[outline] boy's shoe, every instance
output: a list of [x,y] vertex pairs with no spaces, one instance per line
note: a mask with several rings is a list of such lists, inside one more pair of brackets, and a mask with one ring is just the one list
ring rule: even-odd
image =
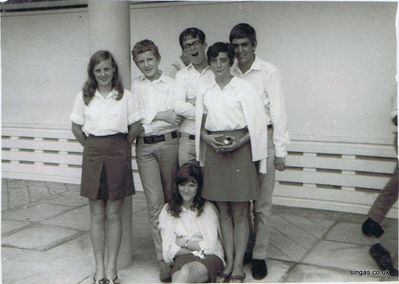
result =
[[171,280],[171,266],[162,260],[160,262],[160,272],[159,276],[161,281],[164,282],[170,282]]
[[392,276],[398,276],[398,270],[393,265],[393,261],[390,254],[381,244],[378,243],[370,247],[369,252],[371,256],[375,261],[381,270],[385,270],[389,271],[391,277]]
[[362,225],[362,230],[363,234],[369,237],[374,237],[379,238],[384,232],[384,231],[380,225],[380,224],[376,222],[370,218],[368,218]]
[[266,261],[262,259],[252,259],[252,264],[251,268],[252,272],[252,275],[254,279],[259,280],[263,279],[267,274],[268,273],[267,268]]

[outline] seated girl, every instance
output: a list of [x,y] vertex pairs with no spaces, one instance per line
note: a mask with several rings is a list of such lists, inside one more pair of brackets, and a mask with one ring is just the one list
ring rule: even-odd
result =
[[162,251],[164,260],[172,266],[172,282],[177,283],[183,283],[214,282],[218,271],[223,270],[224,266],[224,257],[223,248],[220,239],[220,231],[217,211],[214,205],[201,197],[202,183],[202,176],[200,166],[196,163],[186,163],[179,170],[176,178],[178,186],[173,192],[172,201],[164,206],[159,217],[159,224],[162,240]]

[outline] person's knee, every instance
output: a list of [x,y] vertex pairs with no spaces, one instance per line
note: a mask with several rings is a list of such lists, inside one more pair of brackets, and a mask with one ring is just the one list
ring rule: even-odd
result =
[[103,222],[105,219],[105,208],[101,206],[91,206],[90,209],[90,213],[92,222]]
[[248,205],[246,204],[239,204],[241,205],[237,205],[232,208],[232,215],[235,223],[236,222],[241,222],[248,221]]
[[106,214],[107,222],[109,223],[113,223],[118,222],[121,220],[122,212],[122,206],[121,202],[116,202],[108,201],[108,202],[106,210]]
[[195,267],[194,266],[191,270],[191,274],[197,279],[200,279],[204,281],[206,281],[208,277],[208,272],[205,266],[203,265],[199,265]]
[[208,276],[208,272],[205,266],[202,264],[198,262],[199,263],[189,263],[183,266],[180,271],[183,275],[185,275],[189,278],[193,279],[197,281],[206,281]]

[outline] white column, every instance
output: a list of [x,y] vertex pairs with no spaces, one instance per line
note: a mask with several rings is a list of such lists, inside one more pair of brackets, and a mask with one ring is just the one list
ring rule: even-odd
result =
[[[123,84],[125,89],[130,89],[130,18],[129,1],[95,0],[88,0],[89,30],[89,39],[90,55],[99,50],[109,50],[113,55],[118,65]],[[123,231],[121,247],[119,253],[118,264],[118,268],[125,268],[131,265],[132,261],[132,198],[130,197],[125,199],[124,203],[122,220],[123,224]]]

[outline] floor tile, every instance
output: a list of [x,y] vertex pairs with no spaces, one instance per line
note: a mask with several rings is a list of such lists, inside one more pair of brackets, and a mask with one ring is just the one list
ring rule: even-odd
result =
[[75,207],[84,205],[88,204],[88,199],[84,197],[81,197],[79,193],[77,192],[72,191],[69,191],[54,195],[41,201],[41,203],[46,203],[58,205],[68,206]]
[[133,237],[136,238],[146,239],[151,238],[152,231],[151,230],[150,223],[147,216],[147,210],[143,210],[139,212],[134,214],[133,215],[132,220],[133,218]]
[[29,186],[28,192],[30,200],[31,201],[37,201],[50,196],[51,194],[47,188],[45,187],[38,187],[30,188]]
[[25,249],[29,249],[40,250],[44,251],[56,245],[71,239],[72,238],[77,236],[79,232],[75,230],[60,227],[37,224],[39,225],[32,225],[27,228],[17,232],[2,239],[2,246],[6,246]]
[[283,282],[297,282],[301,283],[306,282],[357,282],[374,281],[378,281],[382,278],[378,277],[374,277],[365,275],[359,276],[358,272],[352,272],[358,275],[351,275],[350,271],[346,270],[341,270],[334,268],[326,268],[315,266],[307,265],[303,265],[299,264],[293,268],[285,278]]
[[76,209],[69,211],[54,218],[51,218],[41,222],[41,223],[50,225],[54,225],[64,227],[76,229],[82,231],[90,231],[90,216],[89,209],[88,205],[86,206],[80,207]]
[[[65,243],[45,252],[7,248],[2,248],[3,279],[3,283],[19,283],[24,284],[28,283],[59,284],[63,284],[68,283],[73,284],[78,283],[83,279],[94,272],[93,258],[91,250],[90,236],[86,234],[77,238]],[[48,268],[51,263],[51,269]]]
[[16,187],[14,188],[10,188],[8,191],[8,199],[9,197],[8,209],[10,209],[23,206],[29,204],[30,200],[28,191],[26,188],[22,188]]
[[304,246],[294,241],[290,237],[280,233],[276,231],[272,231],[269,245],[268,250],[268,254],[269,258],[277,260],[299,261],[306,254],[307,250]]
[[26,184],[30,189],[35,188],[35,189],[38,188],[47,188],[46,183],[45,181],[36,181],[26,180]]
[[301,263],[317,265],[325,267],[333,267],[343,269],[348,271],[353,270],[377,270],[378,268],[371,257],[369,255],[369,246],[336,242],[326,241],[321,241],[305,258]]
[[370,239],[362,234],[361,229],[361,223],[340,222],[334,226],[330,231],[325,238],[327,240],[349,243],[371,245],[374,243]]
[[80,184],[66,184],[66,187],[69,189],[67,190],[74,191],[80,192]]
[[1,179],[2,181],[2,189],[7,189],[8,185],[8,179],[1,178],[3,179]]
[[150,266],[157,266],[158,262],[156,258],[155,248],[153,242],[151,238],[147,239],[145,239],[133,238],[133,261],[136,261],[136,265],[145,267]]
[[8,209],[9,201],[9,197],[8,190],[3,188],[1,192],[1,210],[4,211]]
[[294,226],[299,227],[307,232],[313,236],[320,238],[324,235],[333,224],[335,224],[336,220],[326,219],[322,217],[312,216],[308,216],[294,215],[289,211],[286,210],[286,212],[282,212],[274,215],[277,215],[286,220]]
[[[27,282],[30,276],[37,274],[45,274],[45,268],[49,271],[49,263],[47,263],[45,256],[42,252],[22,249],[10,248],[6,247],[2,247],[2,277],[3,283],[16,283],[20,280]],[[48,283],[47,281],[42,283]]]
[[2,235],[7,234],[16,230],[30,225],[32,223],[27,222],[10,220],[2,220],[1,225],[1,233]]
[[2,218],[6,219],[26,221],[34,221],[38,222],[56,215],[60,214],[60,213],[69,209],[69,207],[60,206],[56,205],[48,204],[36,204],[30,207],[7,211],[2,214]]
[[8,185],[7,183],[8,189],[13,188],[26,188],[27,185],[26,180],[16,179],[8,179]]
[[298,223],[296,224],[291,222],[287,219],[281,217],[277,215],[272,215],[271,222],[272,230],[278,232],[282,234],[288,238],[293,242],[306,249],[310,249],[314,245],[318,238],[301,226],[302,223]]
[[288,207],[282,206],[273,206],[272,210],[273,214],[279,214],[280,212],[287,213],[292,214],[290,215],[302,216],[304,217],[314,219],[312,218],[327,220],[336,221],[340,219],[342,215],[342,212],[321,210],[314,209],[295,207],[289,207],[289,211],[288,209],[287,211]]
[[[156,266],[149,266],[145,267],[137,265],[137,261],[133,260],[133,264],[131,265],[129,269],[125,269],[120,271],[120,275],[122,279],[123,283],[162,283],[159,279],[159,268]],[[81,283],[84,284],[89,284],[89,282],[87,283]]]
[[59,193],[68,190],[68,189],[64,183],[50,182],[46,182],[46,185],[51,192]]

